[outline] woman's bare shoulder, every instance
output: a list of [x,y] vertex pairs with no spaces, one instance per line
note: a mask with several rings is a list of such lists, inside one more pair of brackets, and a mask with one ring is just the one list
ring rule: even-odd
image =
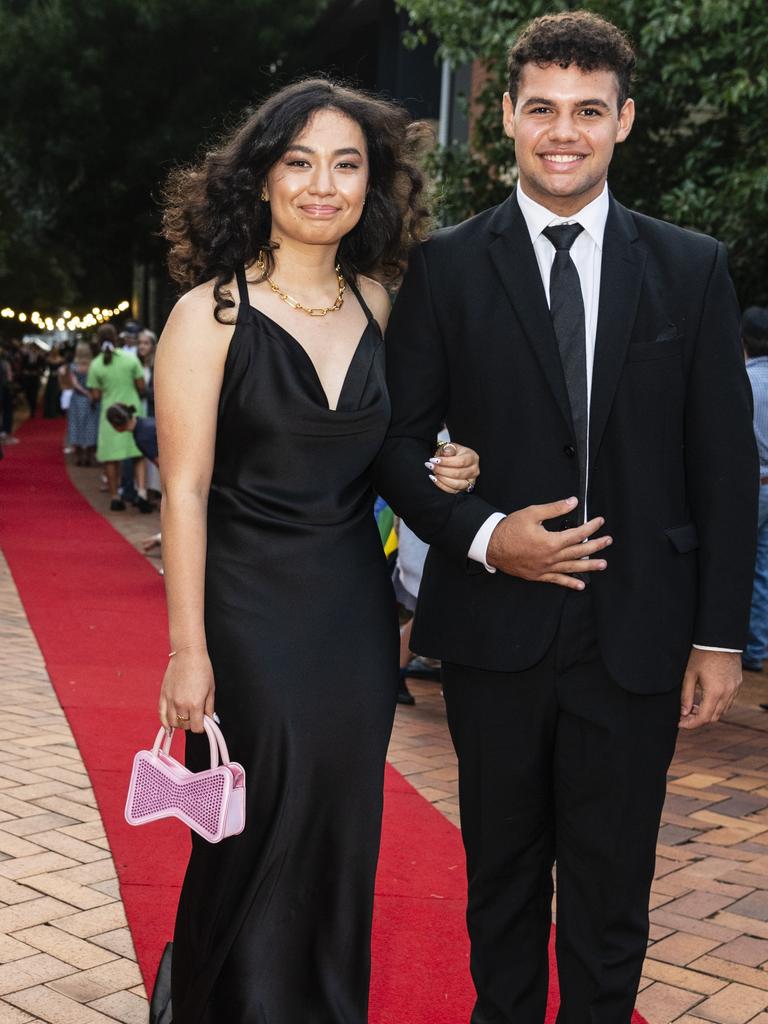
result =
[[383,330],[386,326],[391,309],[391,299],[386,289],[377,280],[361,275],[358,278],[358,286],[362,295],[372,314]]
[[234,331],[237,313],[236,305],[223,311],[221,315],[226,322],[223,323],[215,318],[216,301],[214,294],[214,278],[186,291],[177,301],[171,311],[161,337],[161,341],[167,349],[169,340],[172,346],[183,345],[188,349],[206,349],[211,347],[212,342],[216,348],[220,345],[227,347]]
[[[175,304],[171,313],[171,317],[192,317],[196,316],[209,317],[214,325],[222,327],[234,325],[237,311],[236,300],[236,287],[233,296],[235,304],[230,310],[225,310],[222,315],[227,319],[231,319],[232,324],[222,324],[214,318],[216,303],[214,292],[215,279],[211,279],[194,287],[182,294]],[[224,293],[232,293],[234,282],[223,287]]]

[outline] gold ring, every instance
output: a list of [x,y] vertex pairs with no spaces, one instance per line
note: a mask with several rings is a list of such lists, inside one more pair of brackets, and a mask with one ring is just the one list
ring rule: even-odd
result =
[[190,721],[190,716],[184,717],[180,715],[176,715],[177,721],[181,721],[185,722],[186,721]]

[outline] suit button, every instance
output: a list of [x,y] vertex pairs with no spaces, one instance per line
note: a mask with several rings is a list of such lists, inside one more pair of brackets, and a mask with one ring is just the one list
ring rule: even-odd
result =
[[577,452],[576,448],[573,444],[569,444],[564,446],[563,451],[567,457],[572,458],[576,456]]

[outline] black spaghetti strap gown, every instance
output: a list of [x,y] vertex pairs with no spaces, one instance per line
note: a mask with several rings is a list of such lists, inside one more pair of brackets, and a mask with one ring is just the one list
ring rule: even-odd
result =
[[[330,409],[315,368],[302,346],[283,328],[249,304],[244,272],[237,273],[241,304],[224,371],[208,515],[205,590],[206,633],[216,682],[216,708],[231,756],[246,768],[247,804],[245,832],[213,846],[193,834],[193,848],[180,899],[173,948],[172,985],[173,1024],[365,1024],[367,1019],[373,891],[381,824],[383,772],[395,707],[398,636],[393,593],[373,512],[369,468],[384,438],[389,419],[381,332],[354,285],[349,284],[369,319],[345,378],[336,411]],[[208,765],[206,736],[187,734],[187,765],[195,771]]]

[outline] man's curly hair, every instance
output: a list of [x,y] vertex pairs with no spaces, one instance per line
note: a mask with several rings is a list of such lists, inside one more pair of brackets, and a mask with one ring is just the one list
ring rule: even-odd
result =
[[369,188],[361,220],[339,243],[337,257],[345,277],[355,280],[359,274],[374,275],[385,282],[396,283],[404,270],[409,246],[425,237],[430,223],[425,193],[426,181],[418,159],[430,129],[424,123],[411,123],[407,111],[398,105],[321,77],[294,82],[272,95],[255,110],[246,114],[238,127],[196,165],[174,169],[169,176],[164,195],[163,233],[170,245],[168,265],[171,277],[185,290],[214,278],[215,319],[227,323],[221,313],[236,306],[228,287],[238,266],[251,264],[263,253],[265,265],[264,278],[273,272],[276,243],[271,240],[272,219],[269,204],[260,198],[269,172],[318,110],[333,109],[359,123],[366,141],[369,170]]
[[508,89],[512,102],[516,103],[522,71],[526,64],[535,64],[541,67],[556,65],[565,68],[573,65],[586,72],[605,70],[615,72],[618,84],[618,109],[621,110],[629,96],[632,77],[636,63],[635,53],[627,35],[611,22],[591,12],[581,10],[543,16],[535,19],[524,29],[509,51],[508,70]]

